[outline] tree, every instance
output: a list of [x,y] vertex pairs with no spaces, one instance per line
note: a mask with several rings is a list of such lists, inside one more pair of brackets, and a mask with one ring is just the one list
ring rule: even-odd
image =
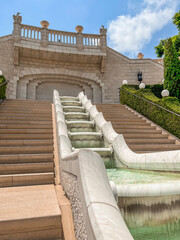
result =
[[175,13],[175,14],[172,19],[174,24],[176,25],[179,31],[180,31],[180,9],[179,12]]
[[[156,51],[155,52],[157,55],[157,57],[163,57],[164,53],[164,42],[168,39],[162,39],[164,40],[160,40],[159,46],[158,44],[155,48]],[[180,55],[180,33],[179,31],[178,35],[173,36],[172,38],[172,42],[178,54],[179,57]],[[178,30],[180,31],[180,11],[176,13],[175,14],[172,19],[174,24],[176,25]]]
[[158,44],[155,48],[156,50],[155,54],[156,52],[157,56],[158,57],[160,58],[163,57],[164,53],[164,44],[165,40],[160,40],[159,46]]
[[164,89],[168,89],[170,93],[170,95],[176,97],[180,100],[180,61],[179,61],[177,53],[174,46],[173,47],[172,39],[170,38],[166,40],[164,44],[164,51],[165,55],[164,60]]

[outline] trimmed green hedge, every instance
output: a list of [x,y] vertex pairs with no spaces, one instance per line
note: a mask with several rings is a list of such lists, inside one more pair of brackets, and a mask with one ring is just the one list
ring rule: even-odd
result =
[[[178,114],[180,114],[180,104],[177,98],[167,97],[169,98],[164,98],[160,99],[154,95],[150,89],[142,89],[136,90],[136,88],[132,86],[124,85],[120,88],[120,102],[127,105],[138,112],[168,131],[179,138],[180,138],[180,117],[156,106],[144,100],[142,100],[145,99],[156,104],[161,106]],[[131,95],[130,93],[131,93],[132,93],[138,96]],[[144,99],[137,98],[137,96],[141,97]],[[126,92],[122,90],[126,90],[128,92]]]
[[[8,85],[4,84],[6,85],[0,86],[0,99],[3,99],[4,101],[6,92],[6,86]],[[5,77],[1,75],[0,76],[0,85],[5,82],[6,82]]]

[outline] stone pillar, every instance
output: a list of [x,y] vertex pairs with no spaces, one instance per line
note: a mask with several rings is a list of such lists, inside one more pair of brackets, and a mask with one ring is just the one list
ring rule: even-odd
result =
[[27,83],[28,85],[29,80],[21,80],[18,82],[17,91],[17,99],[23,99],[23,100],[27,99]]
[[92,85],[93,93],[93,102],[96,103],[101,103],[102,101],[102,94],[100,86],[96,85]]
[[77,25],[75,29],[77,31],[76,44],[78,50],[82,50],[83,48],[83,37],[82,30],[83,32],[83,27],[79,25]]
[[103,25],[102,25],[100,29],[100,39],[101,49],[102,51],[106,51],[107,43],[107,39],[106,32],[107,34],[107,29],[105,29]]
[[38,83],[36,82],[32,82],[30,81],[27,88],[27,99],[35,100],[36,98],[36,88],[38,85]]
[[15,42],[19,42],[21,38],[21,28],[22,16],[19,16],[20,13],[19,12],[15,15],[13,15],[13,19],[14,21],[13,26],[14,24],[13,31],[13,37]]
[[42,27],[41,34],[41,46],[46,47],[48,45],[49,39],[49,33],[47,28],[48,28],[49,24],[50,23],[44,20],[42,21],[40,22],[42,23],[40,23]]

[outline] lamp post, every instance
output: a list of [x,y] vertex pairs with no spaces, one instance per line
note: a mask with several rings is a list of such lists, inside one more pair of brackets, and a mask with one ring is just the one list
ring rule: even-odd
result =
[[142,72],[139,71],[137,74],[138,82],[139,80],[140,84],[143,79],[142,76]]

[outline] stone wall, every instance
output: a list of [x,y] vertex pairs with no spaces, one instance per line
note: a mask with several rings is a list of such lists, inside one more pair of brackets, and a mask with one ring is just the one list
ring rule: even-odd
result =
[[153,84],[162,83],[163,75],[163,66],[157,63],[150,59],[130,59],[115,51],[113,49],[107,48],[107,60],[105,72],[102,77],[102,80],[105,85],[105,89],[104,98],[106,103],[118,103],[119,101],[119,93],[118,89],[122,84],[123,79],[127,79],[129,84],[138,84],[137,75],[137,71],[141,71],[143,75],[143,82],[146,84]]
[[[14,64],[13,66],[14,58],[14,49],[12,35],[7,35],[9,36],[0,37],[0,69],[3,73],[4,77],[5,75],[6,80],[10,80],[9,81],[13,78],[14,70]],[[9,82],[8,87],[8,94],[13,94],[13,83],[11,82]]]
[[[70,53],[66,54],[62,53],[57,53],[61,47],[59,46],[53,46],[54,51],[49,51],[49,48],[40,48],[38,49],[35,43],[31,42],[31,46],[27,40],[27,46],[24,48],[26,41],[23,39],[23,45],[19,47],[14,41],[12,35],[11,35],[0,38],[0,68],[9,82],[7,90],[7,98],[16,99],[43,99],[52,100],[52,92],[54,88],[59,90],[61,94],[77,96],[77,92],[84,90],[85,94],[94,102],[117,103],[119,102],[119,89],[124,79],[128,80],[129,84],[138,84],[137,77],[137,72],[142,70],[143,76],[143,82],[146,84],[150,84],[161,83],[163,78],[163,66],[150,59],[130,59],[115,51],[107,47],[106,52],[106,57],[96,55],[96,48],[90,54],[88,50],[84,50],[78,54]],[[104,71],[103,73],[101,58],[105,58]]]

